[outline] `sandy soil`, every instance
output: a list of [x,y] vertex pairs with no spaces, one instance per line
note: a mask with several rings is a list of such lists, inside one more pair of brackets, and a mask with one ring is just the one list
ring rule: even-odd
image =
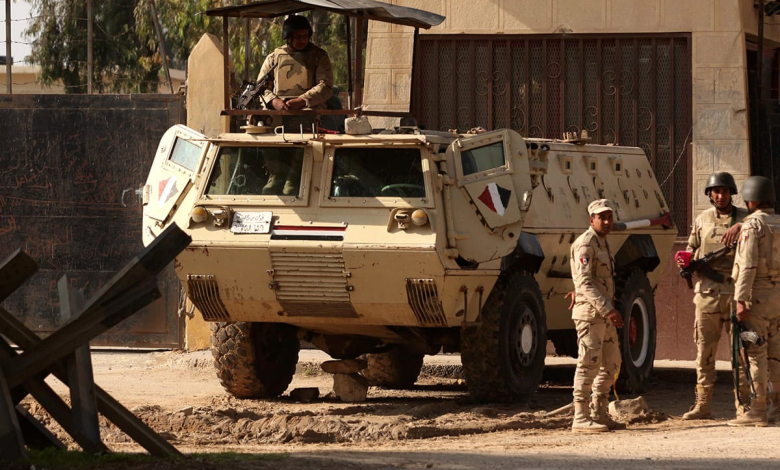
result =
[[[717,468],[726,467],[777,468],[780,447],[776,445],[778,428],[733,428],[726,426],[734,411],[727,363],[719,363],[720,381],[714,396],[715,420],[683,421],[678,418],[692,404],[695,375],[692,362],[658,361],[655,382],[644,396],[653,412],[632,418],[627,430],[595,435],[572,434],[570,430],[571,415],[545,416],[548,412],[570,402],[573,361],[549,357],[544,382],[530,403],[519,405],[479,405],[471,403],[460,373],[458,356],[429,356],[417,385],[411,390],[393,390],[371,387],[366,403],[346,404],[328,395],[332,388],[332,376],[321,372],[318,365],[329,357],[320,352],[304,350],[293,382],[283,397],[275,400],[237,400],[223,391],[215,375],[209,352],[93,352],[94,380],[184,453],[232,451],[258,455],[256,459],[229,466],[237,468],[321,469],[384,468],[497,469],[526,467],[545,468]],[[103,420],[102,436],[112,450],[127,452],[143,451],[123,433]],[[310,403],[296,403],[286,394],[296,387],[319,387],[321,397]],[[149,470],[159,468],[213,469],[190,459],[180,465],[117,467]],[[48,426],[75,449],[74,444],[52,422]],[[38,417],[46,414],[33,402],[25,402]],[[68,391],[54,379],[48,379],[61,394]],[[273,454],[271,461],[259,454]]]

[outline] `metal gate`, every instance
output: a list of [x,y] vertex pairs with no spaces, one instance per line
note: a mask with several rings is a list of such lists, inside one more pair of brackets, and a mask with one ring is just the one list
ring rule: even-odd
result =
[[528,137],[561,138],[564,132],[587,130],[595,142],[641,147],[645,150],[672,210],[674,220],[682,236],[690,225],[690,196],[691,166],[689,145],[692,135],[691,108],[691,37],[686,34],[669,35],[615,35],[607,36],[569,35],[565,37],[515,36],[419,35],[416,50],[412,111],[422,126],[429,129],[465,131],[478,125],[488,129],[511,128]]

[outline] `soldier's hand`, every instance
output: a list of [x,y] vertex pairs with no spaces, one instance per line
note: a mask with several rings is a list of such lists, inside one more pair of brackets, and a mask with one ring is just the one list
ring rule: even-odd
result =
[[286,102],[283,99],[279,98],[273,98],[272,102],[273,107],[277,110],[288,110],[288,106]]
[[721,238],[720,242],[726,246],[732,245],[736,242],[740,232],[742,225],[741,223],[736,223],[725,232]]
[[745,321],[749,316],[749,310],[744,302],[738,301],[736,307],[736,315],[738,320],[741,321]]
[[286,103],[289,109],[294,110],[299,110],[306,106],[306,101],[300,98],[291,98],[293,99],[289,99]]
[[616,328],[622,328],[623,326],[623,322],[622,317],[619,312],[615,309],[613,309],[606,315],[606,319],[612,323]]
[[572,310],[574,305],[575,305],[575,293],[574,291],[570,291],[572,292],[568,292],[565,296],[565,299],[570,299],[570,305],[568,306],[568,310]]

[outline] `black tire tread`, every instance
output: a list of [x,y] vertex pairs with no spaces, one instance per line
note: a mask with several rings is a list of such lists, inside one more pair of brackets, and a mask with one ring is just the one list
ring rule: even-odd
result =
[[[620,331],[622,363],[618,381],[615,385],[619,392],[639,393],[644,392],[651,378],[656,346],[655,331],[656,330],[654,296],[645,272],[637,267],[618,275],[615,280],[615,289],[616,295],[615,308],[624,315],[624,329]],[[623,346],[623,338],[625,331],[628,327],[628,318],[625,317],[624,308],[631,305],[635,297],[632,292],[637,289],[643,289],[648,292],[646,305],[650,314],[651,327],[650,345],[645,363],[650,365],[639,370],[632,365],[628,366],[628,355]]]

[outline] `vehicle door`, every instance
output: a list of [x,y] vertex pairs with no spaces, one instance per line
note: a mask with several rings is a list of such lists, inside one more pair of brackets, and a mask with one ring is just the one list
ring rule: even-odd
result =
[[447,159],[454,164],[457,191],[451,191],[455,236],[460,256],[472,261],[483,262],[503,257],[512,252],[516,245],[532,198],[532,190],[527,149],[524,139],[512,130],[498,130],[460,139],[449,147]]
[[209,147],[209,143],[204,135],[182,125],[176,125],[168,130],[161,139],[144,189],[143,199],[144,203],[144,215],[156,221],[157,225],[164,226],[168,221],[175,209],[191,188]]

